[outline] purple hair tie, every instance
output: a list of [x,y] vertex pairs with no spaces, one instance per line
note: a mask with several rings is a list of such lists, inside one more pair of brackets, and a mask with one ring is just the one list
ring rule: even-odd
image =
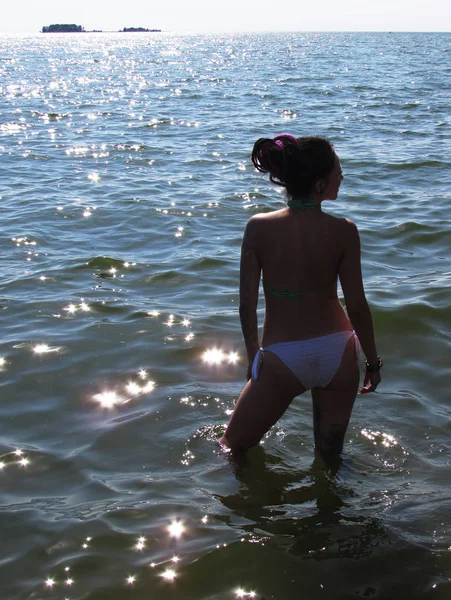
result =
[[294,142],[297,143],[297,142],[296,138],[292,135],[287,133],[283,133],[274,137],[273,139],[280,148],[279,143],[283,143],[281,139],[282,138],[289,139],[289,140]]
[[[282,180],[286,166],[286,158],[284,153],[282,156],[282,164],[274,163],[270,155],[268,155],[268,162],[273,174],[277,179]],[[293,142],[297,144],[296,138],[290,134],[284,133],[276,136],[272,139],[273,143],[280,149],[285,152],[285,148],[284,140],[288,141]]]

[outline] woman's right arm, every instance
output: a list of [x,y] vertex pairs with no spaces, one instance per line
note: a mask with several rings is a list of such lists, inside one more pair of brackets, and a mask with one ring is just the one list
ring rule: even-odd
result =
[[248,363],[247,378],[251,379],[251,369],[254,358],[259,348],[257,311],[258,299],[258,294],[261,272],[261,265],[256,250],[256,231],[257,223],[255,218],[251,218],[248,222],[244,233],[241,250],[240,275],[240,300],[239,311],[242,331],[246,348]]
[[[356,225],[351,221],[347,220],[346,234],[346,247],[339,267],[339,277],[344,296],[347,313],[353,327],[359,339],[360,344],[369,364],[376,367],[378,363],[378,358],[375,341],[372,315],[365,296],[361,268],[361,255],[359,234]],[[359,393],[367,393],[375,390],[381,379],[380,372],[365,370],[364,384]]]

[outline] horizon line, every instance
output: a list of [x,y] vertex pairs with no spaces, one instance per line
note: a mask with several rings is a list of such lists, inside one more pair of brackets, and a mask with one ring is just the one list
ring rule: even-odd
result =
[[[209,29],[205,30],[187,29],[185,30],[181,29],[167,30],[155,28],[148,31],[136,32],[137,33],[159,33],[182,34],[211,34],[226,33],[235,34],[240,33],[244,34],[257,33],[436,33],[451,34],[451,31],[435,29],[430,30],[412,29],[407,30],[401,29],[304,29],[242,29]],[[44,32],[47,36],[53,34],[58,35],[62,34],[97,33],[134,33],[121,30],[111,29],[106,30],[98,29],[91,29],[78,32]],[[0,35],[36,35],[44,33],[40,30],[14,31],[0,31]]]

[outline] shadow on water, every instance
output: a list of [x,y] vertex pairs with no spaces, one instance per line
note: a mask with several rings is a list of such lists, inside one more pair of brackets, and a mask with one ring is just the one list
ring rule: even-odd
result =
[[[311,600],[329,592],[334,599],[366,597],[388,600],[400,597],[417,598],[449,598],[451,589],[448,557],[399,537],[384,521],[383,514],[377,514],[363,497],[359,490],[347,485],[349,466],[342,461],[327,467],[318,456],[309,469],[302,471],[287,470],[280,458],[268,454],[260,446],[250,452],[248,461],[239,463],[231,459],[231,465],[241,488],[232,495],[214,495],[230,512],[222,517],[229,526],[241,529],[243,536],[237,557],[229,553],[230,569],[240,569],[263,593],[262,598],[295,599],[306,593]],[[257,563],[260,567],[258,574],[253,572]],[[242,566],[236,566],[238,556]]]

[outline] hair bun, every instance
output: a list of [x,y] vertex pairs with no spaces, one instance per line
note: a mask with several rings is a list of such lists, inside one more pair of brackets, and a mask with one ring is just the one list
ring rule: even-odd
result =
[[336,155],[332,144],[325,138],[315,136],[295,138],[292,134],[283,133],[271,138],[261,138],[255,143],[252,154],[252,161],[256,169],[263,173],[269,173],[271,182],[286,188],[288,196],[292,198],[301,197],[308,197],[313,187],[318,180],[327,177],[332,170],[336,159]]
[[296,139],[291,134],[281,134],[271,138],[261,138],[255,143],[252,155],[252,161],[257,170],[264,173],[269,173],[271,181],[284,185],[285,181],[285,175],[287,160],[286,154],[288,146],[297,145]]

